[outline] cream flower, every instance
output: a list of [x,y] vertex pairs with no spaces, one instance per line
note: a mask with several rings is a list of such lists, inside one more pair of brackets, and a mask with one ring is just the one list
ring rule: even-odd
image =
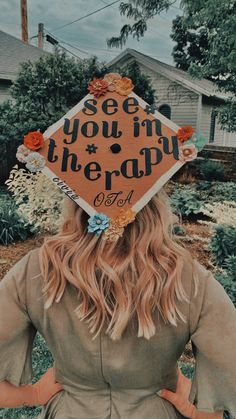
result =
[[121,75],[120,75],[117,73],[109,73],[104,76],[104,80],[108,83],[108,91],[110,91],[112,92],[116,90],[116,85],[117,81],[121,79]]
[[179,147],[179,160],[182,162],[186,162],[194,160],[197,156],[197,149],[194,144],[186,144],[184,145]]
[[20,163],[24,163],[26,162],[26,158],[31,152],[31,150],[26,147],[22,144],[23,145],[20,145],[17,149],[16,157],[18,161],[22,162]]
[[103,233],[103,237],[101,237],[105,240],[113,242],[117,241],[123,234],[124,230],[125,229],[118,224],[117,224],[114,219],[110,221],[110,223],[109,228]]

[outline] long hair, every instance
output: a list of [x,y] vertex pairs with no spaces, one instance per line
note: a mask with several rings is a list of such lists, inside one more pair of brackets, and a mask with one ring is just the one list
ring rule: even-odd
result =
[[[137,336],[149,339],[156,331],[156,327],[153,317],[154,312],[158,311],[165,323],[176,326],[178,319],[186,323],[186,319],[178,307],[177,300],[189,302],[182,283],[182,271],[185,259],[192,260],[190,253],[180,245],[172,233],[173,229],[173,216],[166,193],[161,189],[149,202],[144,208],[137,213],[135,221],[129,224],[125,229],[122,237],[116,242],[108,242],[101,237],[87,231],[88,216],[85,211],[72,201],[66,198],[63,214],[63,220],[56,236],[46,237],[40,249],[40,265],[44,280],[43,285],[43,293],[45,297],[45,309],[49,308],[52,304],[60,302],[68,282],[74,285],[78,291],[78,306],[75,313],[81,321],[86,321],[94,339],[99,334],[103,327],[108,335],[114,340],[121,338],[130,320],[135,316],[137,323]],[[193,283],[197,286],[197,277]]]

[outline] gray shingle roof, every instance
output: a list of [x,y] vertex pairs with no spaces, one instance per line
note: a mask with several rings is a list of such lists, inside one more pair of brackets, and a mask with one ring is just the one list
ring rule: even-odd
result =
[[35,61],[39,59],[46,52],[38,48],[31,45],[26,44],[19,39],[0,30],[0,78],[13,81],[16,77],[20,69],[20,63],[30,60],[31,61]]
[[127,59],[132,57],[136,59],[136,61],[146,66],[152,70],[157,72],[168,78],[181,84],[185,87],[197,93],[203,94],[208,97],[214,97],[225,100],[231,96],[229,94],[223,93],[218,91],[216,84],[206,79],[194,79],[186,72],[164,63],[160,61],[149,56],[139,52],[133,49],[128,48],[108,63],[107,64],[108,67],[112,67],[120,62],[121,63]]

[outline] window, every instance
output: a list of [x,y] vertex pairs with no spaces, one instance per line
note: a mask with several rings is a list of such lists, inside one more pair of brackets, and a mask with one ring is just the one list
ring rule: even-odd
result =
[[210,143],[214,142],[215,138],[215,134],[216,120],[216,110],[213,109],[211,114],[210,131],[209,141]]
[[163,104],[165,105],[161,105],[158,110],[159,110],[160,113],[166,117],[166,118],[171,119],[171,107],[167,104]]

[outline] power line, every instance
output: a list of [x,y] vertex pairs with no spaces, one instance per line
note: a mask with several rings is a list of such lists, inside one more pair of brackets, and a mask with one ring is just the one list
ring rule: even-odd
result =
[[60,26],[51,30],[55,31],[61,29],[72,24],[82,20],[99,12],[121,1],[122,0],[116,0],[111,3],[107,4],[104,6],[98,9],[83,16],[75,20]]
[[75,57],[81,60],[81,56],[80,58],[79,56],[75,54],[71,51],[64,47],[65,46],[60,45],[60,47],[71,54]]
[[67,45],[73,48],[74,48],[80,52],[81,52],[88,55],[88,52],[81,49],[77,46],[73,46],[73,45],[65,41],[64,41],[60,38],[56,36],[50,32],[45,28],[45,31],[54,38],[60,43],[66,44]]

